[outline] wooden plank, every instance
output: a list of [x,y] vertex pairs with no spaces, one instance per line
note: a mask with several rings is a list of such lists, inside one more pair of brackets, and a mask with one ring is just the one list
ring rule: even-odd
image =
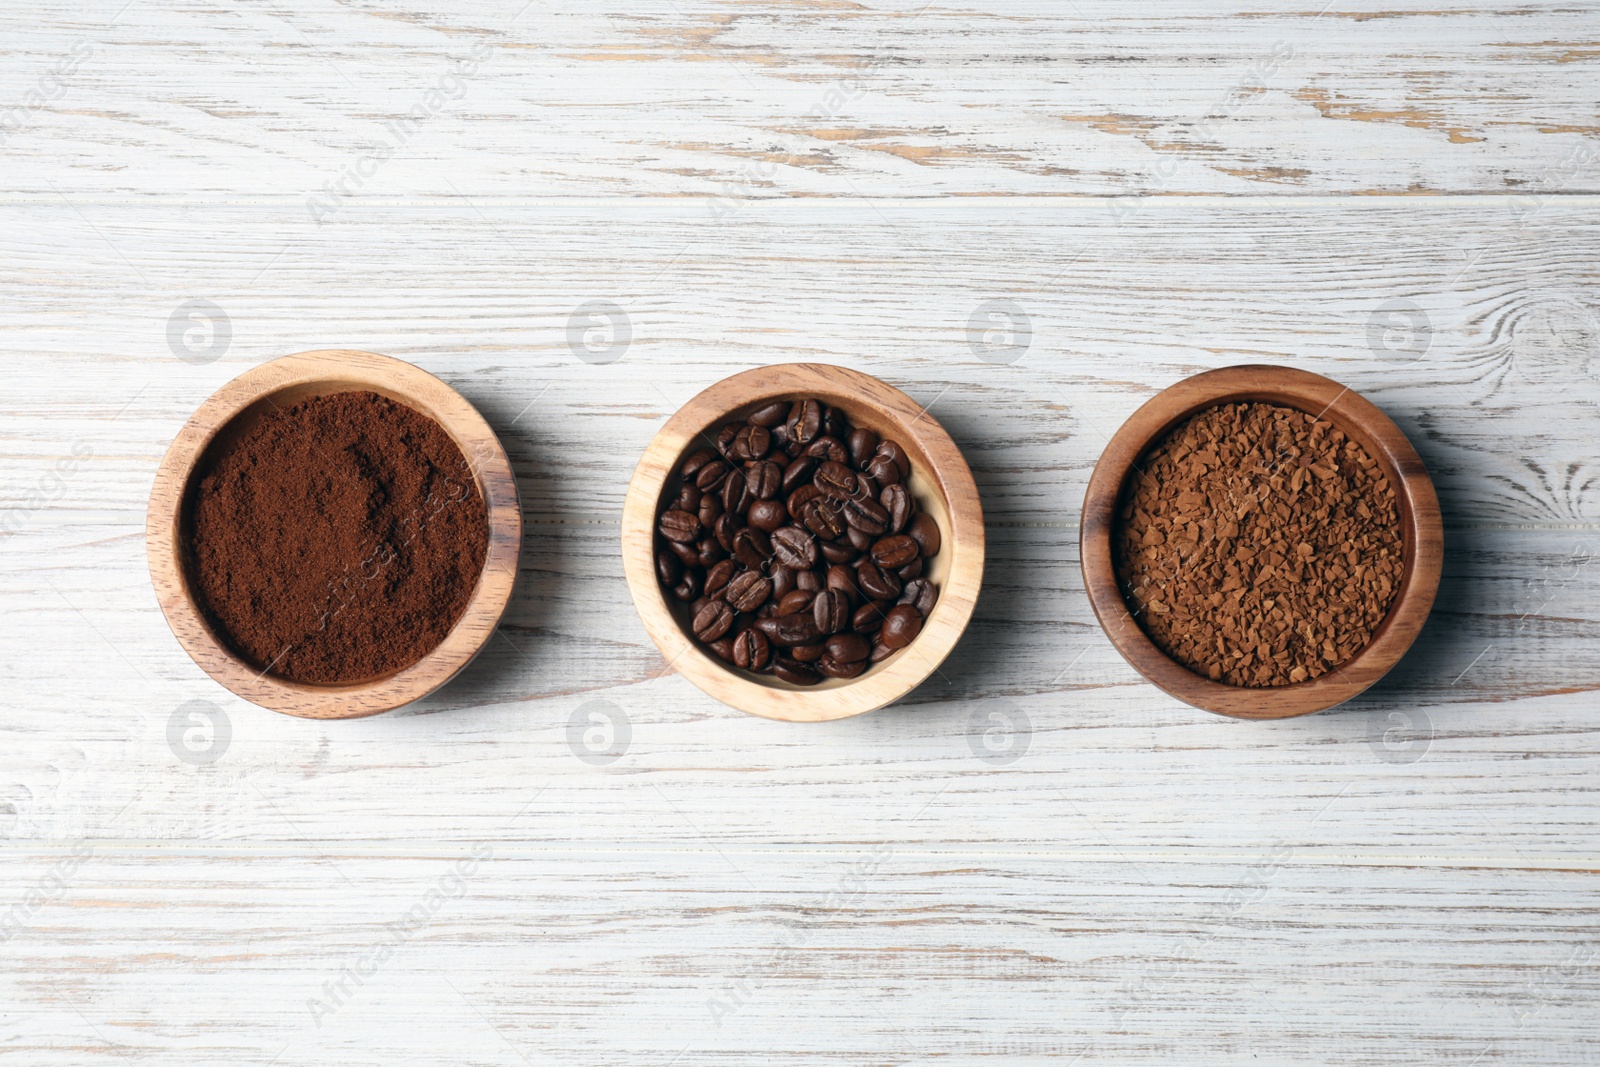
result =
[[329,4],[310,10],[135,4],[94,17],[61,0],[15,12],[5,30],[7,195],[37,198],[281,198],[308,213],[340,196],[418,198],[630,195],[692,197],[720,216],[745,197],[1148,194],[1562,192],[1599,190],[1592,87],[1600,50],[1600,11],[1552,2],[1452,8],[1371,0],[1331,5],[1200,3],[1178,13],[1130,11],[1125,5],[1018,0],[947,7],[922,3],[648,3],[604,8],[511,2],[406,14]]
[[[408,856],[235,854],[189,849],[138,851],[91,842],[91,853],[5,949],[6,1052],[27,1064],[191,1061],[260,1064],[747,1062],[756,1057],[805,1064],[888,1062],[1234,1062],[1365,1064],[1390,1061],[1591,1063],[1595,875],[1555,870],[1422,870],[1304,863],[1292,847],[1268,843],[1254,855],[1220,863],[1065,862],[1050,853],[962,859],[902,847],[720,856],[711,849],[616,854],[466,845]],[[22,878],[45,881],[67,848],[15,857]]]
[[[615,521],[632,466],[664,418],[705,385],[749,366],[796,360],[844,363],[879,375],[928,405],[967,453],[993,523],[1075,522],[1087,475],[1110,432],[1153,392],[1199,369],[1249,362],[1282,362],[1326,374],[1365,393],[1398,421],[1435,475],[1448,525],[1584,526],[1597,520],[1595,390],[1600,381],[1600,204],[1585,197],[1518,219],[1490,200],[1148,201],[1120,216],[1108,202],[782,203],[751,205],[734,226],[706,228],[695,205],[659,202],[350,210],[331,236],[286,207],[13,205],[0,210],[14,301],[0,309],[0,356],[12,370],[2,439],[19,475],[0,487],[0,506],[18,506],[74,447],[95,452],[43,501],[47,508],[142,513],[151,469],[185,417],[220,383],[265,358],[335,344],[412,359],[465,391],[507,441],[531,522]],[[588,363],[583,331],[611,327],[579,311],[593,300],[615,304],[631,343]],[[194,300],[211,301],[227,319],[227,350],[201,367],[183,361],[185,335],[205,360],[211,326],[180,311]],[[989,348],[1015,308],[1024,354]]]

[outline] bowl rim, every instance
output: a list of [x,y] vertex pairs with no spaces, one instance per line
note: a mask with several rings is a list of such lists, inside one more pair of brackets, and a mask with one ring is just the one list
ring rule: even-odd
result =
[[[1351,388],[1312,372],[1276,365],[1248,363],[1194,374],[1159,392],[1128,417],[1105,448],[1088,482],[1080,522],[1080,564],[1087,594],[1097,619],[1116,650],[1139,674],[1170,695],[1194,707],[1235,718],[1272,719],[1295,717],[1333,707],[1365,691],[1395,666],[1414,641],[1431,611],[1441,576],[1443,553],[1442,520],[1435,488],[1422,461],[1402,431],[1379,408]],[[1239,687],[1209,680],[1177,662],[1156,646],[1132,617],[1115,576],[1111,540],[1116,526],[1116,511],[1129,471],[1149,447],[1181,421],[1206,408],[1241,400],[1274,403],[1324,417],[1357,441],[1378,461],[1395,488],[1404,542],[1402,579],[1394,601],[1371,641],[1351,658],[1319,678],[1280,687]]]
[[[304,718],[339,719],[371,716],[411,703],[438,689],[466,667],[485,646],[509,604],[520,559],[523,523],[516,483],[502,443],[475,407],[447,383],[410,363],[384,355],[352,349],[319,349],[278,357],[247,370],[212,393],[183,424],[159,464],[150,495],[146,519],[146,554],[153,586],[166,621],[182,647],[207,674],[237,696],[270,710]],[[264,398],[286,390],[336,384],[345,387],[328,392],[370,390],[400,402],[437,421],[463,451],[485,501],[489,530],[486,558],[475,589],[459,619],[440,644],[416,663],[382,679],[346,685],[315,685],[278,678],[247,664],[215,634],[195,601],[179,541],[183,508],[194,471],[217,436],[241,414]]]
[[[765,718],[796,722],[830,721],[867,713],[902,698],[934,673],[959,641],[974,612],[981,587],[985,552],[985,530],[977,487],[967,463],[951,437],[926,408],[895,387],[863,372],[830,364],[792,363],[755,368],[731,375],[702,390],[669,418],[644,451],[631,479],[624,506],[621,535],[624,570],[634,603],[649,636],[671,667],[711,697],[742,711]],[[727,666],[682,632],[654,572],[656,508],[668,479],[699,436],[736,410],[763,400],[811,396],[843,406],[869,408],[897,427],[930,458],[929,470],[921,472],[943,497],[951,527],[943,532],[941,552],[952,553],[937,605],[916,640],[891,659],[855,679],[815,688],[753,681]]]

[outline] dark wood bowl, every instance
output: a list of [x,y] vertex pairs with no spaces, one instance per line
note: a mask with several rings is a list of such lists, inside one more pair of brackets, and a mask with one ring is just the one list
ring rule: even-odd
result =
[[[1367,689],[1394,667],[1415,639],[1432,608],[1442,569],[1443,531],[1436,491],[1422,462],[1401,430],[1372,403],[1341,384],[1310,372],[1269,365],[1245,365],[1204,372],[1172,385],[1139,408],[1117,431],[1095,467],[1085,497],[1080,529],[1080,559],[1086,590],[1099,622],[1118,651],[1134,669],[1165,692],[1194,707],[1235,718],[1272,719],[1298,716],[1336,706]],[[1116,576],[1112,545],[1119,502],[1130,471],[1145,452],[1179,423],[1199,411],[1224,403],[1254,401],[1290,407],[1328,420],[1362,446],[1378,462],[1395,490],[1404,543],[1401,585],[1386,617],[1367,645],[1328,674],[1301,683],[1272,687],[1242,687],[1211,681],[1174,660],[1154,644],[1131,615]]]

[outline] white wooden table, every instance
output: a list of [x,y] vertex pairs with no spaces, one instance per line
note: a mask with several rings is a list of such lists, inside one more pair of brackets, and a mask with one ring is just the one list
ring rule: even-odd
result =
[[[1592,1063],[1600,1059],[1600,734],[1594,725],[1600,673],[1600,11],[1594,4],[1198,3],[1170,16],[1092,0],[930,5],[894,0],[586,5],[550,0],[427,5],[42,1],[6,12],[0,38],[0,434],[0,701],[0,1064],[299,1064]],[[223,381],[275,355],[334,345],[388,352],[443,376],[479,406],[508,444],[529,526],[520,586],[503,631],[466,675],[421,706],[371,720],[324,724],[263,713],[214,685],[183,655],[159,614],[143,564],[142,511],[158,456],[191,410]],[[617,515],[633,461],[667,415],[702,386],[745,367],[802,358],[861,367],[926,401],[966,452],[984,495],[991,549],[984,596],[966,640],[933,681],[895,708],[833,725],[785,726],[732,713],[668,672],[634,615],[617,560]],[[1362,390],[1404,427],[1436,476],[1449,530],[1444,584],[1429,628],[1390,679],[1343,709],[1277,724],[1224,721],[1166,699],[1119,660],[1093,621],[1079,579],[1075,529],[1085,479],[1110,431],[1153,392],[1196,370],[1258,360],[1311,368]]]

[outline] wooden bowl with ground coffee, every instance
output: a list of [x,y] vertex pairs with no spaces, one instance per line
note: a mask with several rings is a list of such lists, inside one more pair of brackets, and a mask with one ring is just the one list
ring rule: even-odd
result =
[[509,602],[521,548],[521,512],[509,462],[495,434],[469,402],[440,380],[401,360],[364,352],[326,349],[272,360],[236,378],[203,403],[172,443],[158,471],[147,515],[147,553],[153,584],[172,631],[197,664],[234,693],[263,707],[307,718],[353,718],[387,711],[421,698],[455,676],[485,645]]
[[1238,366],[1195,375],[1165,390],[1134,413],[1108,445],[1091,477],[1081,521],[1080,554],[1086,589],[1098,619],[1120,654],[1149,681],[1191,706],[1242,719],[1286,718],[1329,708],[1361,693],[1384,676],[1410,647],[1431,610],[1443,563],[1442,524],[1435,490],[1419,457],[1398,427],[1370,402],[1335,381],[1307,372],[1276,366]]
[[647,631],[670,665],[723,703],[766,718],[816,722],[861,714],[902,698],[936,670],[956,644],[973,613],[982,577],[985,546],[981,505],[970,471],[952,439],[925,409],[899,390],[865,374],[833,366],[793,363],[737,373],[700,393],[668,420],[639,462],[624,505],[622,545],[626,578]]

